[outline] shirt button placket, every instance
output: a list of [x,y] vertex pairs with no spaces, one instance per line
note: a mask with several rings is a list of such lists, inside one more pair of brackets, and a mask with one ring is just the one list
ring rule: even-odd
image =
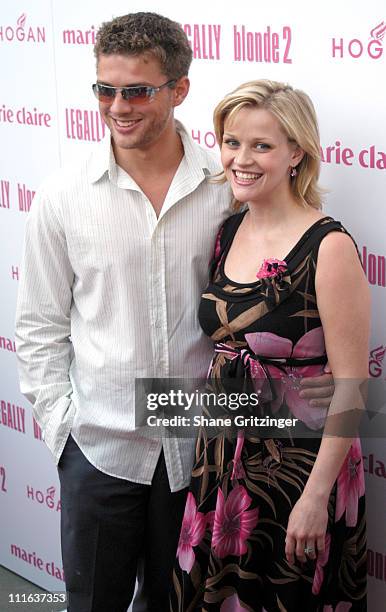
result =
[[159,224],[156,229],[153,235],[152,245],[153,295],[153,313],[154,332],[156,340],[155,345],[155,353],[156,377],[166,377],[168,374],[168,348],[167,325],[167,312],[165,282],[165,262],[164,235],[162,225]]

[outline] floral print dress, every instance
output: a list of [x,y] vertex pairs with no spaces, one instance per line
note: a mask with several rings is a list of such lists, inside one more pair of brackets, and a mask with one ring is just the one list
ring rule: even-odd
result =
[[[246,431],[230,437],[225,430],[213,435],[202,427],[197,441],[195,460],[173,575],[171,609],[175,612],[203,611],[234,612],[357,612],[366,610],[366,543],[364,477],[360,441],[355,439],[342,467],[329,499],[325,552],[315,559],[290,565],[285,558],[285,538],[289,515],[304,488],[318,452],[321,436],[268,438]],[[323,334],[316,301],[315,272],[320,241],[331,231],[347,232],[340,223],[327,216],[312,225],[283,261],[266,260],[253,284],[239,284],[227,278],[224,271],[224,261],[245,212],[233,216],[225,222],[218,234],[208,287],[203,294],[199,311],[200,325],[215,344],[215,353],[209,372],[209,381],[235,376],[275,383],[269,407],[271,415],[296,416],[309,432],[320,430],[325,411],[310,406],[298,397],[300,377],[320,375],[326,362]]]

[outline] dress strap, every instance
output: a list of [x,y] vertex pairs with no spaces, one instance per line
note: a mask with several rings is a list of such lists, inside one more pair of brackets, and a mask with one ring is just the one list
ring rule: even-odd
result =
[[291,271],[295,270],[298,266],[311,251],[315,263],[316,265],[320,245],[324,237],[331,232],[341,232],[351,237],[356,247],[359,256],[359,252],[356,244],[352,237],[340,222],[330,217],[326,217],[319,222],[318,224],[314,225],[307,231],[299,242],[294,251],[287,259]]
[[215,245],[214,254],[209,266],[209,278],[212,279],[220,263],[224,253],[229,243],[233,238],[247,211],[247,210],[230,216],[221,226],[217,234]]

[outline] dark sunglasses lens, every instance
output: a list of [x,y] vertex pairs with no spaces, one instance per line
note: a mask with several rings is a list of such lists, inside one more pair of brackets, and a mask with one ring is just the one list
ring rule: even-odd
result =
[[109,102],[114,99],[115,95],[115,89],[111,87],[107,87],[99,84],[96,84],[93,89],[96,96],[101,102]]
[[151,99],[151,94],[148,87],[131,87],[122,90],[122,97],[130,102],[130,104],[142,104],[147,102]]

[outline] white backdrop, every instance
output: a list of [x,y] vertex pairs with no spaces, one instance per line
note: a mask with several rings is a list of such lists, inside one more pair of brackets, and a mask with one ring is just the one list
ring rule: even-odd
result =
[[[190,97],[176,113],[202,145],[214,148],[211,113],[219,99],[239,83],[260,77],[286,81],[310,93],[319,114],[323,155],[322,184],[329,190],[325,208],[354,233],[373,294],[373,325],[369,371],[374,379],[385,380],[386,370],[382,362],[386,347],[385,314],[386,140],[386,7],[382,0],[312,3],[305,0],[225,3],[218,0],[183,3],[172,0],[133,2],[92,0],[13,0],[0,8],[0,56],[2,76],[0,88],[0,246],[0,563],[47,589],[60,590],[64,588],[59,540],[60,506],[56,471],[32,418],[31,408],[18,389],[14,344],[14,312],[24,225],[30,202],[42,178],[59,166],[82,155],[105,135],[90,86],[95,79],[95,62],[92,50],[94,35],[101,22],[129,11],[150,10],[162,13],[183,24],[194,50]],[[369,522],[369,611],[383,612],[386,598],[386,452],[381,430],[379,439],[364,440]]]

